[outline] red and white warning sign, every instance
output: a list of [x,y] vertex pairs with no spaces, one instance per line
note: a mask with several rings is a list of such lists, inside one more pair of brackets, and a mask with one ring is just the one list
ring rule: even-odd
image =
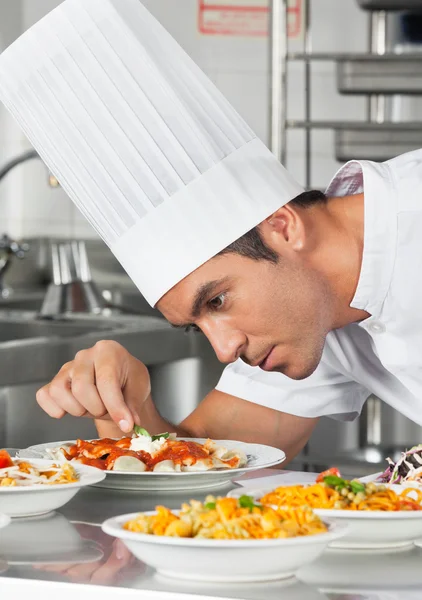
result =
[[[199,0],[198,21],[199,30],[202,34],[215,35],[266,36],[267,37],[269,29],[269,0]],[[289,0],[288,7],[288,37],[297,38],[302,35],[303,27],[303,21],[302,0]]]

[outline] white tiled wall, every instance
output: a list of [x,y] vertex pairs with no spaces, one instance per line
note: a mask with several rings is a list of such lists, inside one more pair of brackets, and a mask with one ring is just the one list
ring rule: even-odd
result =
[[[206,36],[199,34],[197,26],[197,0],[144,0],[145,5],[155,15],[224,93],[261,139],[269,143],[268,63],[268,41],[263,38]],[[15,169],[1,184],[0,193],[1,229],[19,237],[45,235],[95,237],[93,230],[60,189],[50,189],[46,184],[46,170],[39,161],[31,161]],[[367,16],[357,6],[356,0],[312,0],[312,21],[314,49],[321,51],[365,50],[367,37]],[[317,118],[363,118],[364,100],[337,96],[334,82],[334,64],[327,62],[315,63],[312,70],[312,115]],[[0,0],[0,45],[3,49],[24,30],[60,3],[59,0]],[[324,186],[339,166],[333,158],[333,137],[331,132],[320,131],[313,135],[312,186]],[[27,142],[4,110],[0,108],[1,143],[0,156],[2,161],[20,152],[27,147]],[[289,85],[289,117],[303,118],[303,66],[298,63],[290,66],[288,77]],[[288,167],[299,180],[304,180],[303,131],[290,131],[288,138]]]

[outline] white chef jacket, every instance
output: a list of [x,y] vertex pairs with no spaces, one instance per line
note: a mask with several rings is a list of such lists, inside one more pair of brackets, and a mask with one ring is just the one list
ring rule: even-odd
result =
[[351,306],[368,312],[371,316],[365,320],[328,333],[320,365],[310,377],[297,382],[278,372],[266,372],[257,367],[251,367],[240,360],[226,367],[217,386],[218,390],[273,409],[303,417],[330,416],[340,420],[352,420],[358,416],[366,399],[372,393],[418,424],[422,426],[422,149],[405,154],[383,163],[367,161],[351,161],[341,168],[328,186],[326,193],[330,196],[343,196],[364,192],[364,246],[360,277]]

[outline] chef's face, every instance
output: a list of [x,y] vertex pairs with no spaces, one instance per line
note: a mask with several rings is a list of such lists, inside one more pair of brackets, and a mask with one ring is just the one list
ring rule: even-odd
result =
[[328,286],[309,258],[310,254],[306,248],[305,228],[299,216],[290,214],[287,206],[287,214],[276,215],[275,222],[266,221],[260,227],[261,236],[269,247],[277,253],[278,259],[276,263],[261,259],[257,260],[231,253],[216,256],[197,269],[174,287],[159,301],[157,307],[172,324],[182,327],[194,327],[206,335],[221,362],[230,363],[240,358],[250,365],[259,367],[267,371],[278,371],[294,379],[301,379],[310,375],[318,365],[322,354],[325,338],[331,327],[331,296]]

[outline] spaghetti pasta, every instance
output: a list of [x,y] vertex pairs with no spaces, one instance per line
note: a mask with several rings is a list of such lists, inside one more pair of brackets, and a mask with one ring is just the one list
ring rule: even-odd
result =
[[[258,500],[263,504],[286,508],[309,507],[313,509],[333,509],[369,511],[387,511],[422,510],[422,491],[412,488],[405,489],[399,494],[385,486],[378,486],[373,483],[361,484],[361,488],[353,492],[349,485],[331,485],[325,482],[309,485],[281,486],[263,496]],[[347,484],[346,480],[340,480]]]

